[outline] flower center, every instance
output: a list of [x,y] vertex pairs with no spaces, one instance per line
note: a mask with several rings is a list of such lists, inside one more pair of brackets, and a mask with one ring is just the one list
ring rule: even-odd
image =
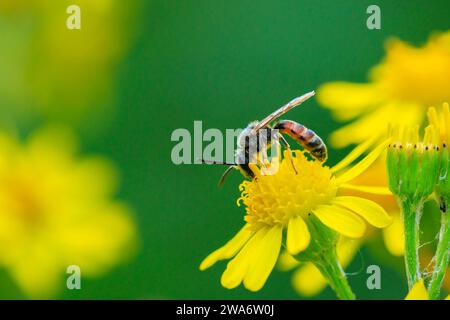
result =
[[443,35],[433,39],[426,45],[420,48],[416,48],[399,41],[394,41],[389,44],[386,59],[382,64],[374,68],[372,75],[374,79],[390,97],[404,101],[419,103],[428,106],[450,100],[450,35]]
[[12,213],[21,218],[22,222],[27,225],[34,225],[41,218],[43,210],[41,201],[39,199],[38,192],[31,182],[26,179],[20,179],[22,178],[17,176],[6,178],[7,191],[6,189],[5,191],[8,197],[4,199],[5,203],[3,205]]
[[292,161],[297,172],[295,172],[290,159],[290,156],[287,151],[283,160],[282,160],[276,173],[272,175],[257,175],[255,179],[251,181],[245,181],[239,186],[242,192],[241,196],[238,200],[238,205],[242,202],[246,207],[246,212],[245,221],[249,224],[251,228],[258,229],[267,225],[272,226],[276,224],[286,225],[291,217],[298,215],[306,218],[313,208],[319,205],[328,203],[336,195],[337,189],[329,167],[325,167],[318,161],[307,160],[303,152],[296,150]]

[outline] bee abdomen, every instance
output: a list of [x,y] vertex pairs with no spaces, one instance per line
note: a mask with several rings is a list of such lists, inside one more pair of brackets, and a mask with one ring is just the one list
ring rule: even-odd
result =
[[309,152],[313,157],[320,161],[325,161],[327,157],[327,150],[326,146],[322,140],[315,132],[296,122],[289,120],[282,120],[275,124],[274,129],[278,129],[280,133],[286,134],[303,146],[303,148]]

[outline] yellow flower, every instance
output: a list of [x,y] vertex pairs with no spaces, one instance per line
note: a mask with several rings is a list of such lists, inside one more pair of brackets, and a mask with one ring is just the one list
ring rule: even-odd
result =
[[[405,300],[429,300],[429,296],[423,280],[424,279],[422,279],[417,282],[414,285],[409,292],[405,298]],[[446,300],[450,300],[450,295],[449,295],[444,299]]]
[[354,120],[353,122],[335,131],[331,137],[331,144],[336,147],[344,147],[353,143],[358,144],[373,136],[381,137],[386,131],[386,121],[399,125],[413,125],[420,124],[425,117],[428,106],[441,103],[450,100],[450,31],[432,36],[424,46],[417,48],[398,40],[387,41],[387,51],[385,59],[370,71],[369,83],[364,84],[344,82],[336,82],[328,83],[319,88],[317,97],[320,103],[331,110],[336,118],[341,121]]
[[[361,238],[367,229],[363,218],[369,223],[380,228],[389,225],[391,219],[382,207],[372,201],[360,197],[338,196],[338,191],[347,188],[361,188],[347,184],[365,170],[379,155],[386,146],[385,142],[373,150],[365,159],[339,175],[337,172],[347,168],[364,150],[357,148],[334,167],[323,166],[320,162],[308,160],[303,152],[296,150],[293,158],[287,150],[276,174],[270,175],[261,175],[255,166],[256,178],[251,181],[244,181],[240,186],[242,194],[238,201],[242,201],[246,208],[245,225],[234,238],[205,258],[200,266],[200,270],[205,270],[220,260],[233,258],[228,264],[220,280],[223,286],[230,289],[236,287],[242,282],[246,288],[252,291],[260,290],[263,286],[277,261],[282,241],[283,229],[287,229],[286,240],[286,248],[290,254],[295,255],[306,249],[311,241],[307,223],[310,215],[314,215],[326,226],[349,238]],[[380,192],[379,188],[372,188],[365,186],[365,191]],[[298,173],[293,170],[291,159]]]
[[[327,281],[318,268],[313,263],[309,262],[301,264],[291,256],[288,252],[284,252],[280,257],[278,264],[279,269],[283,271],[287,271],[295,267],[298,267],[293,274],[292,279],[292,284],[295,290],[300,294],[304,296],[311,297],[320,293],[327,285]],[[344,237],[340,237],[336,247],[336,253],[342,268],[346,268],[351,261],[361,245],[361,241]]]
[[20,288],[26,293],[34,297],[46,297],[55,293],[56,289],[65,287],[65,275],[67,267],[71,265],[79,265],[83,277],[99,276],[124,259],[135,246],[136,229],[130,211],[127,205],[113,199],[116,188],[116,170],[105,160],[99,157],[81,158],[76,156],[76,143],[74,138],[63,129],[49,128],[32,135],[27,144],[23,145],[9,135],[0,133],[0,265],[7,269]]
[[[403,224],[400,217],[399,208],[392,194],[386,194],[379,192],[375,194],[365,192],[363,187],[358,190],[343,190],[340,195],[363,197],[373,201],[381,205],[392,218],[392,223],[381,230],[386,248],[393,256],[403,256],[404,252],[404,241]],[[282,271],[288,271],[294,268],[298,267],[294,272],[292,278],[292,283],[294,288],[300,295],[310,297],[318,294],[327,286],[327,281],[313,263],[303,263],[301,264],[286,252],[280,256],[278,263],[278,268]],[[369,185],[380,188],[384,188],[387,184],[385,157],[381,156],[360,175],[349,182],[355,186],[365,186]],[[366,236],[358,240],[341,237],[337,245],[337,255],[342,266],[344,268],[353,260],[355,255],[366,240],[377,235],[371,228],[366,232]]]

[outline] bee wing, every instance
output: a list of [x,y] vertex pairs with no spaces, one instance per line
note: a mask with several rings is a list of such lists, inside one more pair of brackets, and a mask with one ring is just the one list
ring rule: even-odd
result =
[[266,126],[271,122],[278,118],[290,110],[299,105],[310,98],[315,95],[315,94],[314,90],[292,100],[262,120],[255,126],[254,130],[257,131]]

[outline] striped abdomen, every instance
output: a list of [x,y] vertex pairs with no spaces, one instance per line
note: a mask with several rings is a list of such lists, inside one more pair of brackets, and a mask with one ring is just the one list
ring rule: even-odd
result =
[[280,133],[286,134],[303,146],[303,148],[309,152],[313,157],[322,162],[327,159],[327,150],[326,146],[322,140],[315,132],[296,122],[289,120],[283,120],[275,123],[274,129],[278,129]]

